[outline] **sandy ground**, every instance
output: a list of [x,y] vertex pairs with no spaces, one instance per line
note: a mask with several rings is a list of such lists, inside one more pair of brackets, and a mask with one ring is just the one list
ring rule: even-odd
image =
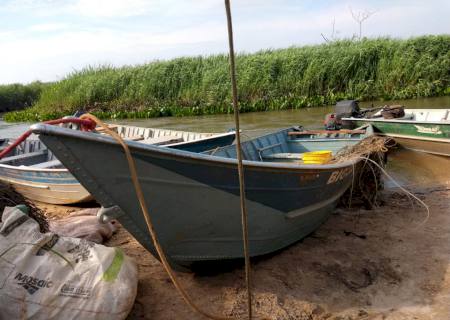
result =
[[[416,190],[416,194],[430,206],[430,215],[425,223],[426,211],[417,204],[413,205],[406,195],[394,190],[384,191],[382,197],[384,205],[374,210],[352,209],[337,209],[328,221],[306,239],[270,256],[252,260],[254,292],[254,312],[257,318],[314,320],[319,319],[347,320],[356,319],[391,319],[450,320],[450,188],[447,186]],[[177,293],[160,263],[134,240],[122,226],[106,245],[118,246],[135,259],[139,267],[139,279],[138,292],[134,307],[128,319],[204,319],[189,309]],[[178,273],[181,280],[194,299],[204,310],[221,315],[245,319],[246,312],[246,297],[242,263],[222,264],[206,266],[195,273]],[[64,216],[74,208],[40,205],[53,218]]]

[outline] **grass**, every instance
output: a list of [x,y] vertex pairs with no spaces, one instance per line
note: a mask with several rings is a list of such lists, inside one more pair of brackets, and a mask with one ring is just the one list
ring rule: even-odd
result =
[[[332,104],[341,99],[377,100],[402,99],[450,94],[450,35],[416,37],[405,40],[382,38],[357,41],[345,40],[319,45],[260,51],[254,54],[237,54],[237,71],[240,107],[242,112],[290,109]],[[227,113],[231,112],[230,88],[228,59],[226,55],[215,55],[204,57],[187,57],[164,61],[157,61],[144,65],[115,68],[109,66],[89,67],[69,75],[64,79],[45,88],[33,107],[5,115],[6,121],[34,121],[45,120],[71,114],[80,109],[91,112],[103,118],[139,118]]]

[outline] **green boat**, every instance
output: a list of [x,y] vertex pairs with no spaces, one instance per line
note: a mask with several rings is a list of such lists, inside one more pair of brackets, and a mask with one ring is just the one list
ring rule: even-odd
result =
[[405,114],[402,118],[386,119],[382,117],[381,110],[370,117],[359,118],[357,117],[345,117],[341,119],[344,121],[350,121],[354,123],[358,126],[365,124],[372,124],[376,134],[389,136],[394,138],[398,144],[408,149],[444,156],[450,156],[450,109],[404,109]]

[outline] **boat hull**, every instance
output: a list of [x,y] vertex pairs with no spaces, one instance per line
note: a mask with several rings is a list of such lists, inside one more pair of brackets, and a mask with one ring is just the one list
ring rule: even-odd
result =
[[387,120],[387,121],[371,119],[363,119],[359,120],[354,120],[357,126],[369,123],[374,127],[376,134],[389,136],[394,138],[400,145],[408,149],[423,152],[446,156],[450,156],[450,123],[446,124],[446,123],[441,124],[420,122]]
[[[129,142],[145,197],[160,243],[174,267],[182,268],[199,261],[242,258],[243,254],[240,209],[239,187],[236,160],[140,145]],[[248,215],[250,256],[258,256],[273,252],[304,238],[328,218],[340,197],[350,185],[354,163],[314,166],[273,163],[256,163],[252,161],[244,161]],[[45,126],[45,131],[38,126],[35,130],[40,133],[40,137],[59,159],[105,208],[117,206],[118,210],[114,216],[144,247],[157,256],[139,206],[131,180],[126,160],[121,147],[109,138],[99,138],[88,133],[83,134]],[[97,161],[89,162],[94,157]]]
[[25,197],[32,200],[53,204],[72,204],[94,200],[89,193],[66,169],[44,170],[35,170],[28,168],[9,166],[4,165],[0,167],[0,180],[4,183],[8,184]]

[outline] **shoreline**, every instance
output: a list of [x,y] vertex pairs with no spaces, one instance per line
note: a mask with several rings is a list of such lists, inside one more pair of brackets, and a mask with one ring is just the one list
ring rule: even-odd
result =
[[[426,223],[421,224],[427,212],[418,204],[414,204],[414,211],[408,197],[394,189],[389,189],[382,192],[383,205],[373,210],[353,209],[337,209],[326,223],[311,235],[297,243],[272,255],[252,259],[254,290],[254,312],[256,316],[272,319],[347,319],[389,319],[448,320],[450,309],[448,294],[450,289],[450,187],[447,183],[438,186],[415,188],[413,192],[430,206],[430,215]],[[202,319],[193,313],[178,295],[160,263],[135,240],[122,226],[105,245],[120,247],[137,262],[139,270],[138,295],[128,319]],[[196,273],[178,273],[184,286],[201,307],[210,312],[239,317],[245,316],[245,289],[242,263],[211,265]],[[51,219],[65,216],[76,208],[72,207],[37,204]]]

